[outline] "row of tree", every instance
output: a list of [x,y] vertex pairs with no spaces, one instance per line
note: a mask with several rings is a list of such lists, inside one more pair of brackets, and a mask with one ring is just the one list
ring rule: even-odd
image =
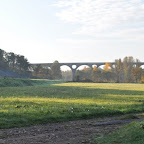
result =
[[111,82],[124,83],[141,82],[139,81],[143,82],[144,80],[144,72],[142,68],[140,66],[140,62],[137,58],[136,60],[132,57],[125,57],[123,60],[119,59],[115,60],[115,65],[112,65],[108,63],[107,62],[103,68],[104,69],[98,68],[95,66],[94,65],[93,69],[85,67],[81,70],[78,70],[76,73],[76,81],[85,81],[102,82]]
[[56,61],[52,64],[50,68],[43,67],[40,65],[38,65],[33,68],[28,61],[23,55],[19,55],[12,52],[8,53],[1,49],[0,50],[0,70],[6,70],[10,71],[15,72],[22,75],[23,76],[38,78],[53,79],[61,79],[62,77],[61,71],[60,69],[60,65],[58,61]]

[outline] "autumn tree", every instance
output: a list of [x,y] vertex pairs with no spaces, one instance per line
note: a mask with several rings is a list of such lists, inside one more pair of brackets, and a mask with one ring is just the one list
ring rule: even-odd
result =
[[133,82],[134,78],[132,74],[132,72],[134,64],[134,58],[132,57],[125,57],[123,61],[124,74],[125,78],[125,82]]
[[121,59],[117,59],[116,61],[115,59],[115,65],[114,70],[116,77],[116,82],[120,83],[118,82],[124,82],[124,76],[123,63]]
[[133,67],[132,74],[133,75],[136,82],[140,81],[141,80],[142,72],[142,68],[138,67],[135,67],[134,69]]
[[111,72],[112,70],[112,65],[109,63],[105,63],[104,67],[104,71],[108,71]]
[[140,66],[140,62],[137,58],[136,60],[136,64],[132,70],[132,75],[133,75],[136,82],[140,81],[142,76],[142,68]]
[[125,57],[123,60],[123,61],[120,59],[115,61],[115,66],[114,70],[116,74],[117,82],[132,82],[136,81],[136,82],[141,79],[142,68],[141,70],[140,66],[140,62],[137,58],[136,60],[132,57]]

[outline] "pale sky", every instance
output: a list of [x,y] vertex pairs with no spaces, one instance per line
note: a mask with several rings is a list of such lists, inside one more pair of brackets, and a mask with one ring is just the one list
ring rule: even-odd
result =
[[139,59],[144,62],[144,0],[0,0],[0,48],[8,52],[12,52],[23,55],[28,59],[30,63],[45,63],[52,62],[56,60],[60,62],[111,62],[119,58],[123,58],[126,56],[132,56]]

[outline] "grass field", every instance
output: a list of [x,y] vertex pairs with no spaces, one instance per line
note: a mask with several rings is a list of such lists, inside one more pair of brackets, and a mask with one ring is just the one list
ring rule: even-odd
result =
[[47,84],[39,86],[12,87],[0,87],[0,128],[6,128],[26,126],[44,124],[51,122],[66,121],[70,120],[92,118],[97,117],[117,115],[129,113],[142,112],[144,111],[144,84],[106,84],[100,83],[102,84],[90,83],[61,83],[48,81]]
[[118,131],[114,132],[108,136],[106,137],[100,137],[96,138],[92,144],[116,144],[114,143],[121,144],[143,144],[144,142],[144,121],[140,122],[133,122],[125,126],[121,127]]
[[22,86],[20,87],[29,86],[44,85],[48,85],[57,83],[61,83],[61,81],[48,80],[36,79],[22,79],[16,78],[18,79],[14,78],[0,78],[0,87],[18,87]]

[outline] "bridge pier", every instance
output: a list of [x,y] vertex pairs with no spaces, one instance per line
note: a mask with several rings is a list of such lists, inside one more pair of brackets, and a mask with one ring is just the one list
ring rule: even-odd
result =
[[72,81],[75,82],[76,81],[75,77],[76,69],[72,69]]

